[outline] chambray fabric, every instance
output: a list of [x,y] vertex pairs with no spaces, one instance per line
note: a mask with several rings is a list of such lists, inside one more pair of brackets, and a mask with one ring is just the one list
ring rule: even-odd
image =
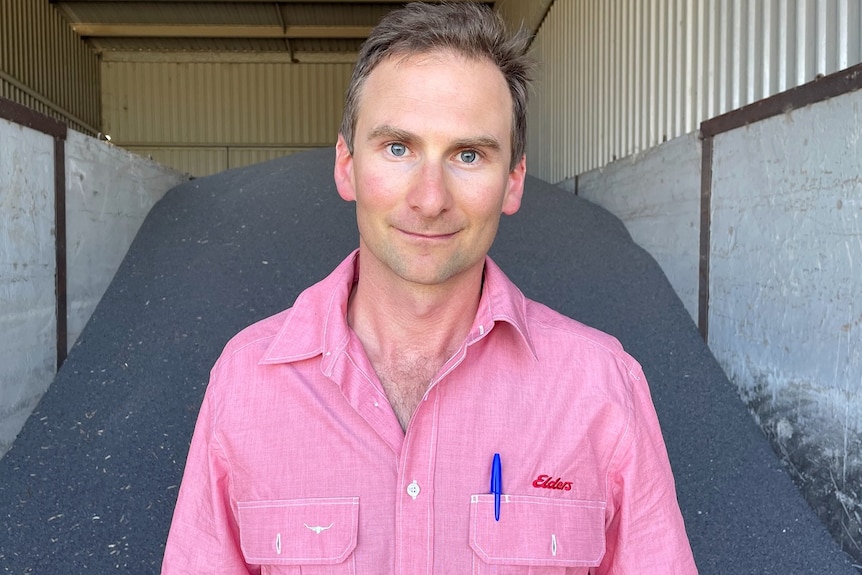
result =
[[[214,367],[195,429],[164,558],[163,573],[421,574],[696,574],[660,429],[641,367],[613,337],[588,327],[524,297],[489,257],[486,261],[484,290],[473,326],[462,346],[438,373],[404,434],[360,343],[346,323],[347,299],[354,281],[358,252],[352,253],[330,276],[303,292],[292,308],[247,328],[230,341]],[[494,520],[494,500],[488,493],[493,453],[501,454],[503,494],[499,521]]]

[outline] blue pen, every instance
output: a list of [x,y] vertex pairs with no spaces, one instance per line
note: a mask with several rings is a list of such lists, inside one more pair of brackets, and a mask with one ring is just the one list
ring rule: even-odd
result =
[[494,494],[495,516],[495,520],[499,522],[500,514],[500,509],[502,489],[502,485],[501,462],[499,453],[495,453],[493,459],[491,474],[490,492]]

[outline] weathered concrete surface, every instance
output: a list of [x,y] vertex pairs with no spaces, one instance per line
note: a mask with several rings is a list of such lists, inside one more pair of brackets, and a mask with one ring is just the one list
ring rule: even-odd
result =
[[6,452],[29,414],[52,380],[56,369],[56,329],[53,154],[53,138],[0,118],[0,457]]
[[622,221],[634,240],[656,259],[693,320],[698,319],[701,148],[697,133],[692,133],[672,140],[641,153],[613,162],[602,168],[590,171],[560,184],[564,189],[574,192],[576,187],[577,194],[607,209]]
[[846,548],[862,561],[862,144],[862,92],[854,92],[715,137],[711,246],[709,344],[723,368],[742,393],[813,506]]
[[[709,335],[709,344],[810,501],[831,530],[862,563],[862,345],[862,165],[860,144],[862,93],[855,92],[717,137],[714,162]],[[694,133],[562,183],[563,187],[607,208],[623,222],[635,241],[656,258],[693,319],[697,317],[698,289],[700,196],[700,142]]]
[[[0,119],[0,458],[7,451],[28,416],[56,374],[56,288],[53,138]],[[185,179],[184,175],[106,143],[70,130],[65,141],[67,270],[67,342],[71,348],[106,289],[149,210],[166,191]]]
[[68,344],[71,349],[108,286],[146,216],[155,203],[169,190],[188,177],[181,173],[129,152],[70,130],[66,143],[66,187],[68,295]]

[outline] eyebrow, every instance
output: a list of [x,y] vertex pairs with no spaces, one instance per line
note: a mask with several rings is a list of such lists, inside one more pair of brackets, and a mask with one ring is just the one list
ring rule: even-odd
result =
[[500,143],[496,138],[489,136],[481,136],[477,137],[469,138],[455,141],[455,148],[475,148],[486,149],[494,151],[499,151],[503,148]]
[[[423,139],[417,135],[410,132],[387,124],[384,124],[372,129],[368,136],[369,141],[380,139],[390,139],[408,143],[419,141]],[[453,143],[453,148],[459,149],[468,148],[474,148],[485,149],[495,151],[500,151],[502,146],[498,139],[491,136],[484,136],[470,137],[457,140]]]
[[422,139],[417,136],[409,132],[387,124],[375,127],[369,134],[367,139],[370,141],[381,139],[390,139],[405,142],[411,142]]

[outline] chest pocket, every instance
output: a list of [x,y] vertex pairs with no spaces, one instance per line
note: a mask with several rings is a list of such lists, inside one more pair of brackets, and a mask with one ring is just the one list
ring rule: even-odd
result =
[[501,502],[500,521],[495,520],[494,495],[483,494],[471,496],[470,525],[470,545],[474,552],[473,575],[577,575],[589,573],[589,568],[599,565],[605,553],[604,516],[605,502],[555,499],[534,496],[504,495]]
[[357,542],[359,498],[354,497],[287,500],[238,502],[240,539],[241,548],[247,563],[261,566],[262,573],[300,575],[344,575],[356,573],[353,553]]

